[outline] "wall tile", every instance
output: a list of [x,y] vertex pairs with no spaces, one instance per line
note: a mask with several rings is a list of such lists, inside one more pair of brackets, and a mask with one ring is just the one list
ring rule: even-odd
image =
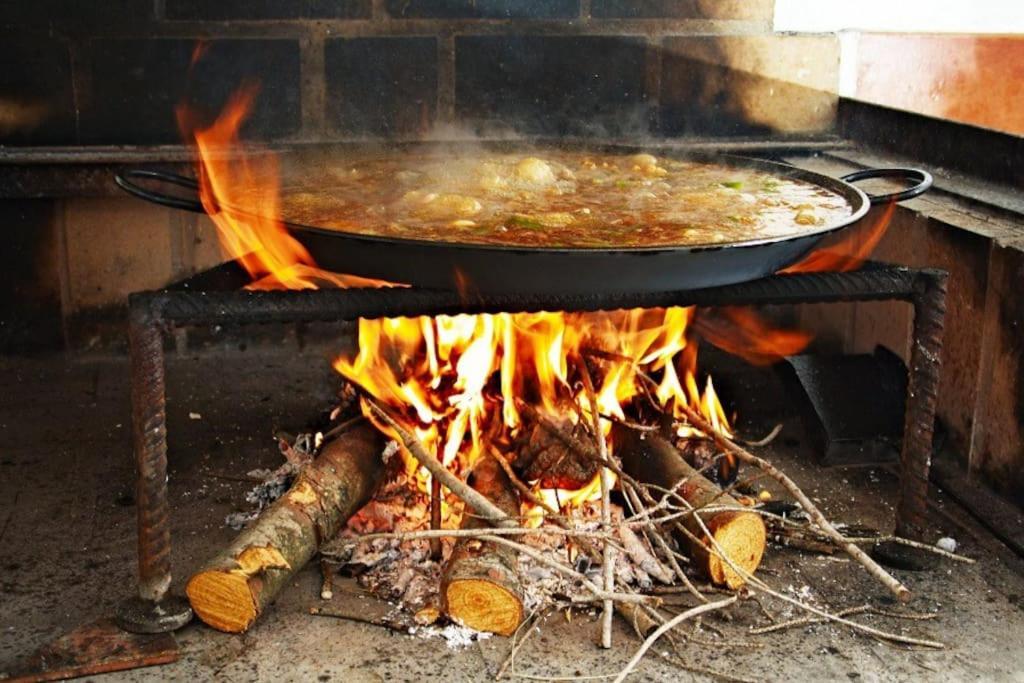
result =
[[834,125],[837,102],[838,68],[838,40],[833,36],[774,35],[770,36],[707,36],[670,38],[664,44],[661,95],[661,121],[664,132],[670,135],[743,135],[765,133],[814,133],[831,130]]
[[175,108],[186,99],[209,121],[244,82],[258,82],[260,88],[253,111],[243,128],[243,137],[269,139],[287,136],[299,130],[301,110],[299,86],[299,46],[294,40],[219,40],[211,42],[190,75],[190,63],[197,41],[178,39],[103,39],[92,42],[87,59],[92,81],[82,106],[80,135],[84,143],[154,144],[179,142],[181,138],[175,116]]
[[456,38],[456,117],[478,128],[509,128],[528,133],[551,134],[622,134],[647,132],[649,115],[645,90],[646,44],[641,38],[604,36],[460,36]]
[[401,38],[362,38],[329,40],[326,44],[325,59],[328,123],[336,132],[359,135],[410,136],[427,132],[432,127],[437,107],[437,43],[434,38],[418,37]]
[[477,18],[500,19],[506,18],[537,19],[570,18],[577,17],[580,11],[579,0],[387,0],[386,7],[389,15],[396,18]]
[[371,0],[166,0],[166,18],[174,20],[257,20],[280,19],[369,18],[371,11]]
[[591,16],[597,18],[657,18],[761,20],[768,21],[772,19],[774,7],[774,0],[592,0]]

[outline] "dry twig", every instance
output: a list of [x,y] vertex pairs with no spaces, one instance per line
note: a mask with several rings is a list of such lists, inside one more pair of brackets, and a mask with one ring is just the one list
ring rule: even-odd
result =
[[697,412],[684,404],[680,404],[679,408],[696,427],[705,433],[713,436],[722,448],[727,449],[741,461],[759,468],[785,487],[789,492],[802,506],[816,526],[827,536],[890,590],[893,595],[901,602],[907,602],[911,596],[910,592],[903,584],[890,574],[834,527],[799,487],[784,473],[765,460],[749,452],[726,437]]
[[[601,520],[603,528],[608,530],[611,524],[610,491],[612,485],[606,464],[610,460],[605,439],[600,423],[599,408],[592,380],[585,361],[579,357],[578,365],[589,405],[593,434],[601,461],[606,465],[600,469],[601,509]],[[603,544],[602,565],[604,590],[608,593],[614,592],[614,551],[609,543]],[[614,608],[612,601],[606,600],[603,605],[602,616],[601,645],[605,648],[610,648],[612,644],[612,623]]]
[[621,683],[636,666],[650,647],[665,633],[684,621],[704,613],[723,608],[737,601],[737,595],[719,601],[703,604],[686,611],[668,620],[657,629],[647,638],[627,664],[617,676],[612,683]]
[[397,434],[405,447],[415,459],[429,471],[431,475],[479,514],[496,525],[506,527],[515,525],[515,521],[510,518],[500,509],[484,496],[460,480],[429,452],[415,436],[399,424],[377,400],[365,393],[363,398],[373,414]]

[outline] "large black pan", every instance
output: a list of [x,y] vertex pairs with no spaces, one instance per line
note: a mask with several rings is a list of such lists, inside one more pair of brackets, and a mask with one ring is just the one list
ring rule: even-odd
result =
[[[795,263],[825,237],[858,222],[873,204],[905,200],[927,191],[933,180],[926,171],[907,168],[869,169],[836,178],[771,161],[721,155],[689,154],[658,149],[658,153],[755,169],[776,176],[801,180],[819,186],[845,198],[853,210],[844,220],[790,237],[757,239],[734,243],[702,246],[609,248],[545,248],[467,244],[361,235],[313,226],[285,224],[293,236],[305,246],[318,265],[326,270],[424,287],[444,289],[463,287],[484,293],[520,293],[561,292],[569,294],[686,290],[731,284],[766,276]],[[195,199],[158,193],[140,186],[135,180],[168,182],[192,191],[198,189],[194,179],[156,171],[134,170],[116,176],[115,181],[130,194],[164,205],[204,213],[203,205]],[[909,179],[917,184],[899,192],[869,196],[851,183],[859,180],[883,177]],[[220,208],[238,214],[246,214],[244,207]],[[630,153],[642,150],[619,148]]]

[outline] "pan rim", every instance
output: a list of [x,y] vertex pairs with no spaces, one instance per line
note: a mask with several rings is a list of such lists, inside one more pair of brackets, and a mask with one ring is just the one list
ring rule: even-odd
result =
[[[513,150],[526,152],[540,149],[606,150],[637,153],[656,150],[661,154],[673,158],[723,162],[727,165],[753,167],[780,175],[797,178],[834,192],[850,203],[853,212],[838,222],[795,234],[751,239],[733,242],[686,245],[612,246],[532,246],[505,244],[493,244],[372,235],[293,222],[278,218],[288,230],[322,235],[348,241],[355,240],[373,244],[394,245],[459,252],[518,253],[558,256],[575,256],[621,254],[689,253],[756,247],[799,239],[821,238],[857,222],[870,210],[871,204],[865,192],[854,185],[839,178],[767,159],[716,152],[687,150],[683,147],[666,147],[655,144],[623,144],[607,143],[595,144],[556,142],[547,144],[534,141],[524,146],[523,141],[498,140],[494,141],[471,141],[479,146],[504,148],[512,145]],[[380,149],[415,147],[444,147],[463,143],[456,141],[428,141],[379,145]],[[269,218],[249,210],[224,205],[220,208],[239,215],[264,219]]]

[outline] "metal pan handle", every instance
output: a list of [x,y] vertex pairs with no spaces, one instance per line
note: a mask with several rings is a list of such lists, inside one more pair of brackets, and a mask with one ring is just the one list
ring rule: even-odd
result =
[[171,195],[147,189],[133,181],[140,179],[158,181],[194,191],[198,196],[199,184],[195,179],[169,172],[150,170],[129,170],[116,174],[114,179],[117,185],[130,194],[134,196],[159,205],[199,213],[207,213],[199,198],[194,199],[186,197]]
[[915,184],[901,191],[877,195],[867,194],[869,201],[873,205],[902,201],[916,197],[927,191],[933,185],[933,178],[931,174],[921,169],[911,168],[876,168],[857,171],[840,177],[840,179],[848,183],[874,178],[896,178],[912,180]]

